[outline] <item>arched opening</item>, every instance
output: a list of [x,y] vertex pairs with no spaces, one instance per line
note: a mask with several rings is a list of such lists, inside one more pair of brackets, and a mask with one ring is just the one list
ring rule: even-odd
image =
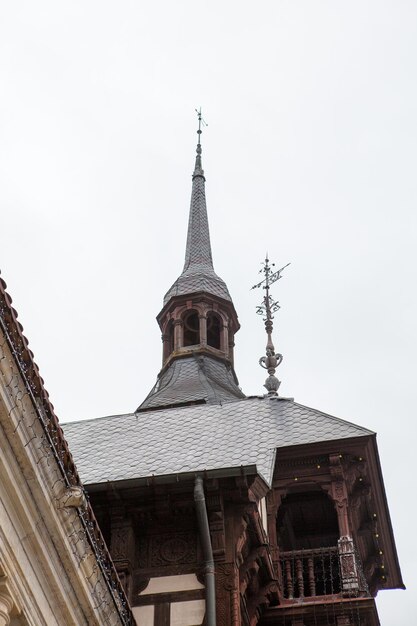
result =
[[207,344],[212,347],[220,350],[221,346],[221,320],[219,316],[214,313],[209,312],[207,316]]
[[197,311],[189,311],[185,316],[183,321],[184,325],[183,330],[183,343],[184,347],[196,345],[200,344],[200,330],[199,317]]
[[291,493],[285,497],[280,507],[277,519],[277,528],[280,548],[284,550],[291,550],[314,549],[332,546],[336,546],[339,536],[339,532],[337,514],[333,503],[323,491],[314,489],[307,491]]
[[313,488],[309,490],[289,493],[283,500],[277,516],[277,534],[280,551],[281,569],[283,579],[284,595],[288,598],[311,596],[333,595],[339,593],[341,589],[340,565],[337,547],[339,536],[339,531],[337,514],[333,503],[326,494],[318,488]]

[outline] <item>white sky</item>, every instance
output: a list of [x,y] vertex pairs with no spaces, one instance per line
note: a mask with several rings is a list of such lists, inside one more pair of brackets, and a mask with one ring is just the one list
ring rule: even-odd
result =
[[245,394],[262,393],[265,373],[257,364],[265,345],[262,323],[254,309],[262,293],[250,291],[266,249],[278,266],[292,261],[273,293],[283,306],[276,318],[275,344],[285,357],[280,370],[281,394],[376,430],[390,508],[407,592],[383,592],[377,597],[382,626],[406,624],[414,613],[417,560],[414,489],[417,320],[416,274],[417,2],[409,0],[312,0],[160,2],[73,0],[69,2],[3,2],[0,7],[0,163],[1,235],[0,266],[61,421],[134,411],[154,384],[161,360],[160,333],[154,318],[162,306],[162,296],[182,269],[195,145],[195,107],[201,105],[209,125],[203,136],[203,157],[215,268],[230,288],[242,327],[237,336],[236,370]]

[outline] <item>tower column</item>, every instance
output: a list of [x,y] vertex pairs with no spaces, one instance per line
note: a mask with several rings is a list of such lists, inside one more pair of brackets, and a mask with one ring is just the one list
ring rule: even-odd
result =
[[199,317],[200,326],[199,324],[200,332],[200,343],[203,347],[207,345],[207,318],[206,314],[200,314]]
[[166,333],[164,333],[163,335],[162,333],[163,353],[163,363],[165,362],[169,355],[169,335]]
[[235,344],[233,335],[229,335],[228,342],[228,356],[233,366],[234,362],[234,348]]
[[174,350],[177,350],[183,347],[183,324],[182,320],[178,319],[174,321]]
[[223,323],[221,329],[221,345],[220,343],[221,350],[225,352],[227,357],[229,356],[229,338],[228,325],[227,323]]

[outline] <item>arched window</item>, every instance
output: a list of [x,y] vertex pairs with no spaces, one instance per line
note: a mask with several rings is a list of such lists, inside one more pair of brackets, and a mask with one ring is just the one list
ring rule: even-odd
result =
[[207,344],[213,348],[220,349],[221,347],[220,335],[221,331],[221,321],[219,316],[211,312],[209,312],[207,316]]
[[184,325],[183,332],[184,341],[183,343],[184,347],[196,345],[200,344],[200,338],[199,317],[197,311],[189,311],[185,316],[183,321]]

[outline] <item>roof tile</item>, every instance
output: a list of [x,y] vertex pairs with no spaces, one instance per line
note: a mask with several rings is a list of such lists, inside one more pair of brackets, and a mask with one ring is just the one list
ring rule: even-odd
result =
[[64,431],[84,483],[89,484],[187,472],[229,468],[244,465],[256,465],[259,472],[268,483],[272,481],[273,463],[276,449],[294,445],[362,436],[373,434],[369,430],[286,399],[272,399],[255,397],[217,405],[198,405],[149,411],[64,424]]

